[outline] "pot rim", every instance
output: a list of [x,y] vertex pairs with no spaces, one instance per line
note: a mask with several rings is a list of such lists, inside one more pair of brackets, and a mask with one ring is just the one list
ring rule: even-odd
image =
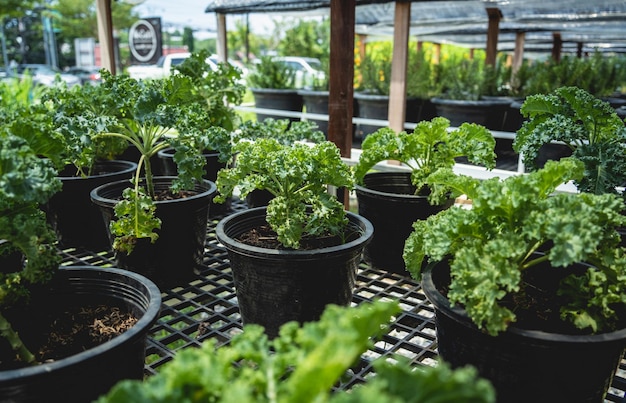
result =
[[[604,333],[581,335],[573,335],[535,330],[524,329],[510,325],[502,334],[511,334],[516,336],[553,342],[578,344],[593,343],[619,342],[624,343],[626,338],[626,328]],[[452,307],[449,300],[440,293],[434,283],[432,276],[432,271],[434,267],[426,267],[422,274],[421,286],[424,293],[433,306],[444,314],[456,320],[467,322],[466,325],[471,327],[480,332],[478,328],[469,317],[464,308],[458,306]],[[440,263],[434,266],[439,267]]]
[[106,161],[102,161],[96,162],[96,165],[100,164],[107,165],[118,165],[123,167],[119,171],[111,172],[83,177],[79,176],[58,176],[59,180],[63,182],[68,181],[79,181],[92,178],[104,178],[111,177],[132,172],[137,169],[137,163],[131,161],[125,160],[108,160]]
[[[99,195],[99,193],[108,188],[114,188],[124,184],[127,188],[132,186],[131,180],[126,179],[117,181],[106,183],[91,190],[90,195],[93,202],[99,205],[106,206],[112,206],[117,204],[119,200],[106,197]],[[153,202],[157,205],[164,205],[210,197],[217,192],[217,187],[215,183],[206,179],[197,182],[205,185],[209,188],[194,195],[179,199],[165,200],[160,200]],[[153,179],[155,183],[161,181],[172,181],[178,177],[176,176],[155,176]]]
[[69,278],[75,272],[77,276],[85,272],[89,272],[100,271],[114,274],[120,277],[126,277],[131,278],[143,284],[146,288],[145,294],[148,298],[148,303],[147,308],[139,320],[130,329],[106,342],[92,348],[50,363],[44,363],[34,366],[3,371],[0,371],[0,382],[7,381],[17,378],[21,378],[41,375],[41,374],[60,370],[74,365],[83,360],[88,356],[98,356],[103,354],[107,351],[115,348],[128,340],[137,338],[156,322],[161,308],[161,292],[154,282],[140,274],[116,268],[107,268],[96,266],[83,265],[85,266],[73,266],[59,267],[59,270],[66,273]]
[[249,245],[238,241],[226,233],[227,227],[242,216],[251,216],[251,218],[258,216],[265,216],[266,206],[263,206],[240,211],[223,218],[218,223],[216,227],[216,238],[228,249],[251,255],[261,255],[275,257],[299,259],[312,255],[315,259],[334,254],[347,250],[364,246],[372,239],[374,228],[370,221],[360,215],[347,211],[349,222],[360,227],[361,233],[357,238],[349,242],[339,245],[312,250],[275,249],[265,248]]

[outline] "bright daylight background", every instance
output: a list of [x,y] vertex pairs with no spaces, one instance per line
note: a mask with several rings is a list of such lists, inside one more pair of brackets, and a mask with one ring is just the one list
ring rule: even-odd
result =
[[[209,2],[208,0],[147,0],[134,8],[141,18],[156,17],[161,17],[162,25],[164,30],[175,29],[181,29],[188,26],[194,29],[196,38],[201,39],[206,36],[210,36],[215,34],[216,26],[216,18],[215,13],[205,13],[205,9]],[[270,34],[274,26],[271,18],[279,18],[269,14],[257,13],[249,15],[250,30],[254,33],[262,35]],[[231,29],[237,19],[246,18],[242,13],[235,15],[227,15],[227,29]]]

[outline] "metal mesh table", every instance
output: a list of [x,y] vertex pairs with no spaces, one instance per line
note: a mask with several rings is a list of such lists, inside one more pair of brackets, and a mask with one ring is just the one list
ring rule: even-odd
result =
[[[243,330],[226,249],[220,245],[215,236],[215,228],[221,217],[214,217],[209,220],[203,264],[199,273],[187,284],[172,289],[162,290],[162,308],[159,320],[154,326],[149,336],[146,354],[145,376],[149,376],[159,371],[159,367],[172,359],[180,349],[199,346],[206,338],[216,338],[220,345],[228,343],[232,336]],[[388,333],[363,355],[359,363],[349,372],[338,388],[348,388],[363,381],[372,372],[371,361],[381,356],[402,355],[417,365],[434,365],[437,360],[437,348],[433,308],[422,292],[419,283],[406,276],[380,270],[361,264],[358,272],[353,304],[378,298],[399,300],[403,310],[391,325]],[[64,258],[63,265],[116,266],[112,251],[96,252],[78,249],[65,249],[60,251]],[[606,401],[617,402],[625,399],[626,383],[626,359],[623,358]],[[236,200],[231,207],[236,211],[247,208],[243,202]]]

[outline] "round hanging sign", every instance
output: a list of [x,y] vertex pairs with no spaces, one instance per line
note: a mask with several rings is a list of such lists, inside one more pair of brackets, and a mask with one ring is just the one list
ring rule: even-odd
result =
[[157,33],[153,25],[148,20],[139,20],[132,25],[129,32],[129,44],[130,50],[135,59],[140,62],[148,62],[153,59],[157,51],[157,46],[158,42]]

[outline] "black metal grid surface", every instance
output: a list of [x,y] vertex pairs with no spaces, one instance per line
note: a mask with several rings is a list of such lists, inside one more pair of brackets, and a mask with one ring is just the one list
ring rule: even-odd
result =
[[[162,291],[162,308],[160,316],[149,336],[146,354],[145,376],[149,376],[159,371],[159,367],[172,359],[179,350],[200,345],[206,338],[216,338],[221,345],[227,343],[232,336],[243,330],[226,249],[215,238],[215,228],[221,217],[214,217],[209,220],[203,265],[197,277],[184,286]],[[409,277],[372,268],[362,263],[358,272],[353,304],[378,298],[399,300],[403,309],[392,324],[388,333],[363,355],[359,365],[352,369],[339,388],[348,388],[363,381],[372,372],[371,361],[381,356],[403,355],[418,365],[434,365],[437,360],[437,347],[435,329],[434,310],[422,292],[419,284]],[[61,251],[64,258],[63,265],[115,266],[113,252],[94,252],[77,249],[66,249]],[[606,400],[610,402],[626,401],[626,359],[623,359]],[[244,203],[235,200],[232,206],[234,211],[246,208]]]

